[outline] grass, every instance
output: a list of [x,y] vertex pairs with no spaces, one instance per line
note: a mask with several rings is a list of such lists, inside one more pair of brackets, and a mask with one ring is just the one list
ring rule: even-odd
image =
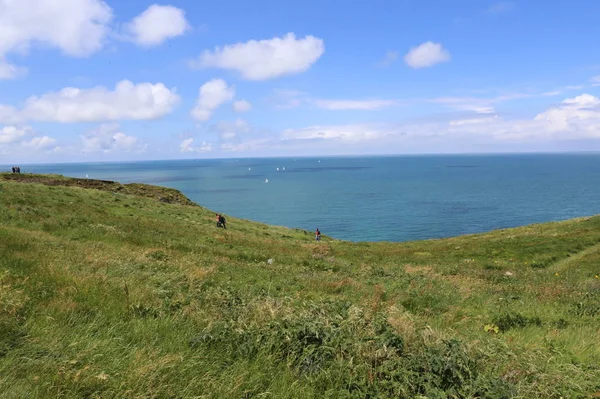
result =
[[55,176],[0,174],[0,397],[5,398],[479,398],[600,398],[600,216],[438,240],[402,243],[350,243],[325,237],[317,244],[310,232],[271,226],[227,216],[229,229],[216,229],[213,212],[191,203],[179,192],[158,187],[71,179]]

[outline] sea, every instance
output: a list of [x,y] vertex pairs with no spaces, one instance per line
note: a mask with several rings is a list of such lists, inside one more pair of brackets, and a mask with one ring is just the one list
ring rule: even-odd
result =
[[[323,234],[340,239],[354,241],[405,241],[440,238],[475,233],[536,223],[600,214],[600,154],[594,153],[557,154],[442,155],[211,159],[102,163],[79,163],[20,165],[22,172],[62,174],[73,177],[112,180],[124,183],[138,182],[164,186],[180,190],[193,201],[209,209],[229,216],[313,231],[318,228]],[[230,223],[230,228],[235,229],[235,223]]]

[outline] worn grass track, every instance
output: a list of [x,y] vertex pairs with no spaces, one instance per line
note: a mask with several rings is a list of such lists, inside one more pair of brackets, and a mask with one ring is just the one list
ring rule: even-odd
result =
[[567,268],[572,266],[576,266],[579,261],[588,256],[598,253],[600,250],[600,243],[591,246],[574,254],[570,254],[566,257],[554,263],[550,266],[550,270],[556,272],[560,272]]
[[[0,398],[520,398],[600,398],[600,216],[445,239],[403,243],[350,243],[325,237],[317,244],[309,232],[265,225],[228,216],[228,231],[214,227],[214,212],[188,203],[181,193],[150,186],[138,191],[88,188],[56,176],[29,176],[29,181],[14,181],[0,174]],[[161,202],[168,195],[179,201]]]

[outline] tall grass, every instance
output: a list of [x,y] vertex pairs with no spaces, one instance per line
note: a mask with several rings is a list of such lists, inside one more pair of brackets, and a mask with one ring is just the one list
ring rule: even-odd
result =
[[160,188],[152,188],[153,196],[123,194],[106,190],[5,181],[0,175],[0,397],[125,398],[475,398],[589,398],[600,393],[600,277],[600,217],[593,217],[448,239],[405,243],[349,243],[325,237],[317,244],[310,233],[228,217],[229,230],[214,228],[214,213],[201,207],[160,202]]

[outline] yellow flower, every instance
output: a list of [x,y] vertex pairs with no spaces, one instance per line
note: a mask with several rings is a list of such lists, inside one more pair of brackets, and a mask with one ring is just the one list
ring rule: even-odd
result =
[[596,280],[597,279],[600,278],[598,275],[595,275]]

